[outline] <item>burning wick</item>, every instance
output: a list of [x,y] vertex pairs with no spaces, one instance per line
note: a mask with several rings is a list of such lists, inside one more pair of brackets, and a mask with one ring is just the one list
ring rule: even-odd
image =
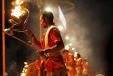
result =
[[16,6],[12,11],[11,15],[17,17],[18,18],[24,14],[25,12],[20,6]]

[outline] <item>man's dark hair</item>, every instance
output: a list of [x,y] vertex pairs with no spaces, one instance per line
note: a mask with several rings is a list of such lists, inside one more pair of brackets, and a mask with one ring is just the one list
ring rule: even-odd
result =
[[81,58],[81,55],[77,53],[77,57],[80,58]]
[[64,51],[63,49],[63,53],[68,52],[69,52],[69,51],[65,49]]
[[54,17],[52,12],[44,11],[42,15],[45,20],[49,22],[53,22]]

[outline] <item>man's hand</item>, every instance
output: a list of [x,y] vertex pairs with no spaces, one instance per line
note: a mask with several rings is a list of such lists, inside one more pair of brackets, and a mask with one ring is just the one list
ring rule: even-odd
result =
[[46,49],[48,50],[44,50],[45,53],[51,52],[51,49]]
[[50,52],[52,50],[50,49],[46,50],[42,50],[35,52],[39,55],[44,55],[46,53]]
[[24,32],[26,35],[31,36],[33,35],[32,31],[29,29],[25,29]]

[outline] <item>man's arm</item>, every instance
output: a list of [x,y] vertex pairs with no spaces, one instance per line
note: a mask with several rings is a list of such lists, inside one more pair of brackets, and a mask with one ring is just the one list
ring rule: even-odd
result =
[[27,29],[24,31],[26,35],[31,36],[31,44],[37,46],[39,48],[41,48],[41,44],[39,40],[37,40],[37,39],[33,33],[30,29]]
[[33,45],[38,46],[36,47],[41,48],[41,44],[39,40],[38,41],[34,34],[30,37],[32,37],[31,40]]

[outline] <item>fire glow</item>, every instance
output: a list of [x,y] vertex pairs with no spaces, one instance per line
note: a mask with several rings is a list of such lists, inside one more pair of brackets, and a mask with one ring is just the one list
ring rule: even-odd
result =
[[23,4],[23,0],[16,0],[15,4],[16,2],[16,5],[20,5]]
[[20,7],[22,6],[16,6],[12,11],[11,15],[17,17],[18,18],[24,14],[26,12]]
[[18,18],[24,14],[25,12],[26,11],[22,8],[21,4],[23,4],[23,0],[16,0],[15,2],[15,6],[13,10],[12,8],[11,15],[12,16],[17,17]]

